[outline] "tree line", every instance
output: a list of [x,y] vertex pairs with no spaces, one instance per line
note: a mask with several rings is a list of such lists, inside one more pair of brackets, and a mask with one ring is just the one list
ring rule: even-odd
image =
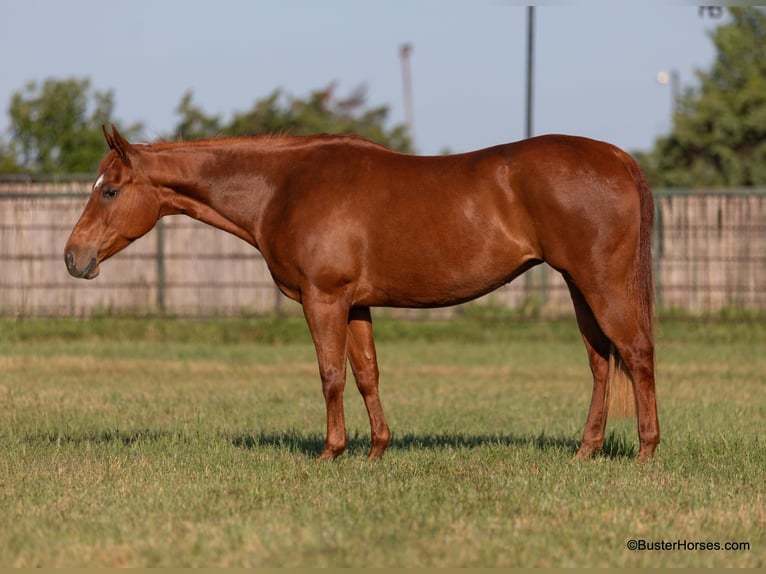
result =
[[[766,185],[766,11],[756,7],[732,7],[728,9],[729,21],[713,30],[711,38],[717,52],[710,70],[697,70],[698,85],[686,88],[676,103],[672,128],[669,134],[659,137],[650,151],[632,151],[653,187],[737,187]],[[105,152],[101,125],[115,122],[130,139],[136,139],[144,127],[140,122],[127,125],[114,119],[114,92],[96,90],[87,78],[48,79],[41,82],[32,82],[13,94],[8,110],[10,127],[7,137],[0,137],[0,173],[92,173]],[[162,137],[167,140],[207,138],[221,136],[249,136],[274,133],[301,135],[316,133],[355,133],[399,151],[410,153],[414,151],[411,137],[404,123],[386,127],[390,109],[385,105],[370,108],[363,85],[345,96],[339,95],[335,83],[301,97],[294,97],[279,89],[256,101],[249,110],[234,113],[229,121],[205,112],[194,100],[192,90],[184,93],[175,111],[179,121],[171,132]]]
[[[62,79],[49,78],[41,82],[31,82],[13,94],[8,111],[10,122],[9,137],[0,141],[0,173],[90,173],[96,169],[106,151],[101,125],[117,124],[123,134],[130,139],[137,139],[145,126],[140,122],[126,124],[114,118],[114,92],[94,89],[89,78],[70,77]],[[172,132],[161,137],[166,140],[189,140],[227,136],[250,136],[279,133],[298,135],[317,133],[356,133],[401,152],[413,152],[412,140],[404,124],[385,127],[389,114],[389,106],[368,107],[365,86],[359,86],[345,97],[338,95],[335,83],[313,91],[305,98],[291,96],[279,89],[256,101],[250,110],[234,113],[229,121],[224,121],[220,116],[207,114],[194,100],[192,90],[185,92],[175,110],[178,120]]]

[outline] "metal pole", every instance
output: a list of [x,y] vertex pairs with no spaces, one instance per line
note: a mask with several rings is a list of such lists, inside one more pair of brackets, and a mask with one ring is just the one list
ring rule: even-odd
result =
[[[534,50],[535,6],[527,6],[527,50],[526,73],[526,94],[525,117],[525,137],[529,138],[533,136],[533,100],[534,92],[533,88],[534,82]],[[538,290],[540,298],[539,304],[541,309],[544,307],[547,301],[547,281],[548,275],[545,265],[542,265],[539,270],[531,270],[526,273],[525,284],[528,298],[532,295],[535,277],[537,277],[540,283]]]
[[671,91],[670,122],[669,132],[673,130],[675,117],[680,96],[680,75],[677,69],[671,69],[670,72],[663,70],[659,71],[657,75],[657,81],[660,85],[664,86],[669,84]]
[[670,75],[671,93],[672,103],[671,114],[672,112],[671,125],[671,130],[674,124],[675,114],[677,110],[678,103],[680,92],[680,75],[677,69],[672,69]]
[[527,6],[527,56],[526,79],[526,124],[525,137],[530,138],[533,134],[533,82],[534,60],[534,18],[535,10],[534,6]]
[[413,48],[412,44],[406,43],[400,46],[400,54],[402,69],[402,75],[404,98],[405,116],[410,138],[414,148],[414,116],[411,71],[409,58]]

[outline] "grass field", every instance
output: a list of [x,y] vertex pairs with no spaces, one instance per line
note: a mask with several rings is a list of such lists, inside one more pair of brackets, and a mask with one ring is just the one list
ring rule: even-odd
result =
[[[369,430],[361,399],[350,380],[346,395],[350,448],[337,462],[316,461],[324,440],[324,408],[314,355],[304,323],[295,319],[190,321],[153,319],[41,320],[0,320],[0,566],[759,566],[766,566],[766,324],[661,322],[658,328],[658,387],[662,440],[653,462],[636,464],[637,440],[634,421],[610,421],[605,451],[590,462],[574,461],[591,393],[587,362],[574,322],[495,322],[479,316],[448,323],[378,322],[381,396],[395,439],[382,461],[368,462]],[[670,549],[628,550],[630,539],[657,548],[664,542]],[[725,550],[726,542],[748,543],[749,550]],[[707,542],[722,545],[719,550],[696,546]]]

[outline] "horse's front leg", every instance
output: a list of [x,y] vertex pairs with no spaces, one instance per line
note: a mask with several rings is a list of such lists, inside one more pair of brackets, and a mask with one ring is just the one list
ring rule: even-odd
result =
[[319,296],[315,297],[304,297],[303,308],[316,350],[323,393],[326,402],[327,424],[326,442],[320,458],[333,459],[342,454],[347,444],[347,439],[344,414],[343,398],[346,376],[346,356],[347,324],[349,309],[331,298]]

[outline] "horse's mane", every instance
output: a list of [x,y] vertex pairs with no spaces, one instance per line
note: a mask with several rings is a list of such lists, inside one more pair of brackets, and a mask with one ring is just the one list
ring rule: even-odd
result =
[[154,151],[159,151],[183,148],[202,148],[254,144],[276,149],[285,147],[306,146],[327,143],[346,143],[388,150],[389,148],[357,134],[329,134],[325,133],[299,136],[282,133],[271,133],[252,136],[215,136],[210,138],[187,141],[183,140],[173,141],[162,139],[141,144]]

